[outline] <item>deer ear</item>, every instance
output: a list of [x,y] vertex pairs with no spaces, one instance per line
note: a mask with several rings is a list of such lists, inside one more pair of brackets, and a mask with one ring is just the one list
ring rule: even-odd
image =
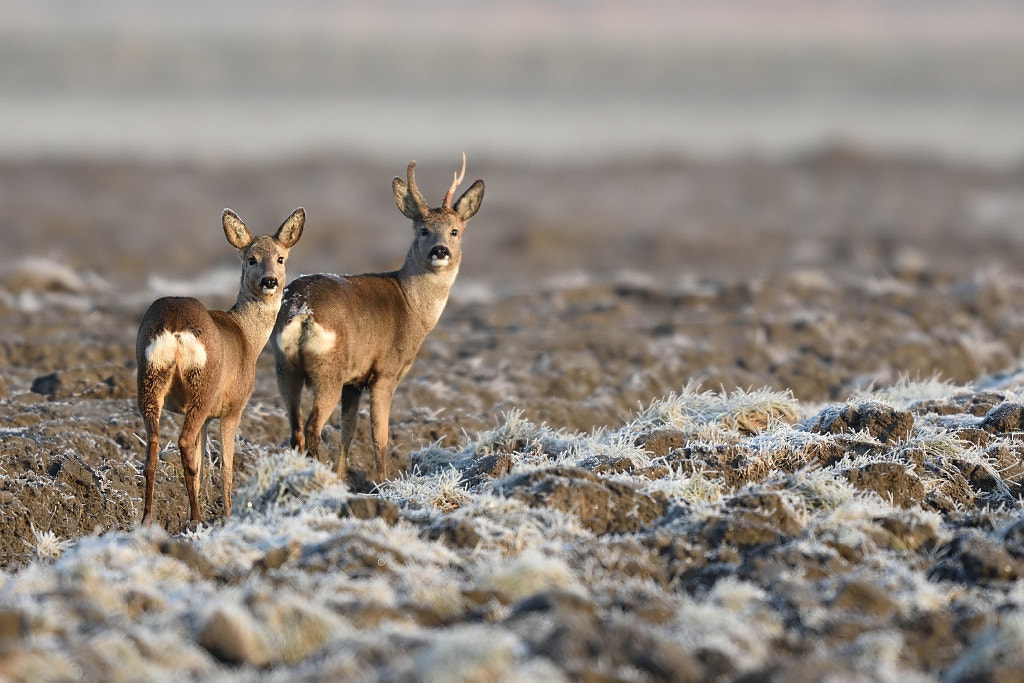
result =
[[396,204],[401,212],[409,219],[414,220],[422,217],[421,213],[411,192],[406,182],[399,177],[395,177],[392,183],[393,191]]
[[250,245],[254,238],[248,229],[242,221],[234,212],[229,209],[225,209],[222,216],[223,228],[227,239],[231,245],[240,250],[244,249]]
[[304,208],[298,207],[280,227],[275,235],[275,239],[287,248],[291,248],[300,238],[304,226],[305,216]]
[[459,199],[456,203],[454,209],[463,221],[469,220],[479,209],[481,205],[484,193],[484,182],[478,179]]

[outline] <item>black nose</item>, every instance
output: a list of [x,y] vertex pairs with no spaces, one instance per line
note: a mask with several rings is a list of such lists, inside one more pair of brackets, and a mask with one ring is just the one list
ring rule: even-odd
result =
[[273,277],[263,277],[260,284],[262,288],[273,289],[278,286],[278,282],[277,278]]
[[429,254],[430,258],[442,259],[446,259],[451,257],[451,253],[448,247],[441,245],[439,245],[432,248]]

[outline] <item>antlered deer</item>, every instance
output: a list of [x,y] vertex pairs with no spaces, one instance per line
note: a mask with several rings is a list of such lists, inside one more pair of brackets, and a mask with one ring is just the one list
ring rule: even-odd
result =
[[239,250],[242,262],[241,281],[236,304],[228,311],[207,310],[196,298],[168,297],[156,300],[144,314],[137,336],[138,404],[147,432],[148,453],[145,468],[146,483],[143,524],[151,524],[155,477],[160,447],[160,419],[162,407],[185,415],[178,440],[192,520],[200,521],[198,496],[201,465],[209,421],[220,418],[221,464],[225,516],[230,516],[234,441],[241,416],[253,389],[257,359],[271,333],[282,299],[282,285],[285,281],[285,263],[291,247],[300,239],[305,219],[304,209],[299,208],[282,224],[274,236],[254,237],[236,214],[226,209],[221,220],[228,242]]
[[[414,161],[407,168],[408,183],[397,177],[391,183],[398,209],[413,222],[414,237],[403,266],[397,271],[344,277],[324,274],[302,276],[288,285],[272,339],[278,385],[287,411],[291,430],[291,445],[319,460],[322,429],[340,399],[341,403],[341,442],[335,465],[338,477],[346,477],[349,450],[358,418],[358,404],[364,389],[369,388],[371,431],[378,482],[389,477],[388,428],[390,407],[397,385],[409,370],[427,334],[434,328],[443,310],[460,265],[463,233],[467,221],[480,209],[485,183],[479,179],[452,205],[453,194],[465,176],[465,154],[461,173],[456,175],[440,208],[429,208],[415,184]],[[313,406],[303,429],[299,406],[304,386],[311,389]]]

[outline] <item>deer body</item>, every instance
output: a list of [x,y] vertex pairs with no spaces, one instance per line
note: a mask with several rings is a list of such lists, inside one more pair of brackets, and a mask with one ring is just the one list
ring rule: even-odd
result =
[[[319,274],[300,277],[287,286],[272,338],[277,379],[289,419],[292,446],[320,459],[321,433],[335,406],[341,401],[341,446],[334,465],[340,478],[346,477],[348,453],[357,423],[359,402],[364,390],[369,390],[372,440],[378,479],[388,479],[390,455],[387,451],[389,412],[396,387],[411,367],[423,341],[436,324],[444,308],[461,260],[461,241],[466,222],[478,211],[484,192],[483,181],[477,180],[452,207],[451,196],[462,178],[457,176],[440,209],[429,209],[415,185],[414,162],[408,168],[408,184],[396,177],[392,188],[400,210],[413,221],[414,239],[402,268],[393,272],[345,276]],[[303,426],[300,412],[302,391],[307,386],[312,394],[312,410]]]
[[207,310],[197,299],[186,297],[167,297],[156,300],[144,314],[137,336],[136,353],[138,365],[138,404],[147,432],[146,484],[143,523],[151,523],[156,470],[160,447],[160,416],[163,408],[185,415],[178,441],[189,501],[191,521],[200,521],[198,497],[207,427],[212,419],[220,418],[221,460],[225,516],[230,516],[234,440],[241,415],[254,387],[256,361],[270,335],[281,301],[281,283],[285,281],[285,263],[290,249],[300,237],[306,214],[297,208],[273,236],[254,237],[234,212],[224,210],[223,229],[230,244],[239,250],[242,261],[241,285],[235,305],[228,311]]

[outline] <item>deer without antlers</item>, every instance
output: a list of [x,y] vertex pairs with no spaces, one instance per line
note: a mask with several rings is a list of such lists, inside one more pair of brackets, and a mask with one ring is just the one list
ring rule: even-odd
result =
[[[337,403],[341,402],[341,445],[334,464],[339,478],[347,475],[347,460],[358,417],[358,406],[363,390],[369,388],[372,442],[378,481],[389,477],[388,428],[390,407],[397,385],[409,370],[427,334],[434,328],[443,310],[460,265],[463,232],[467,221],[480,209],[485,183],[479,179],[452,205],[453,194],[465,175],[465,154],[461,173],[456,176],[440,208],[429,208],[415,183],[415,161],[407,169],[408,183],[397,177],[392,182],[394,197],[400,211],[413,222],[414,237],[403,266],[397,271],[344,277],[321,274],[300,277],[288,285],[272,338],[278,385],[287,411],[291,432],[291,445],[319,460],[322,430]],[[312,391],[312,408],[303,428],[299,406],[304,386]]]
[[151,525],[155,477],[160,447],[160,418],[162,407],[185,414],[178,441],[192,521],[200,521],[198,497],[208,422],[220,418],[221,464],[225,516],[230,516],[234,441],[241,415],[253,389],[257,359],[271,332],[281,303],[286,261],[291,247],[300,239],[306,214],[300,207],[282,224],[274,236],[254,237],[236,214],[226,208],[221,219],[228,242],[238,250],[242,261],[241,282],[236,304],[228,311],[207,310],[196,298],[164,297],[154,302],[144,314],[137,334],[138,404],[147,432],[148,453],[145,468],[146,484],[143,523]]

